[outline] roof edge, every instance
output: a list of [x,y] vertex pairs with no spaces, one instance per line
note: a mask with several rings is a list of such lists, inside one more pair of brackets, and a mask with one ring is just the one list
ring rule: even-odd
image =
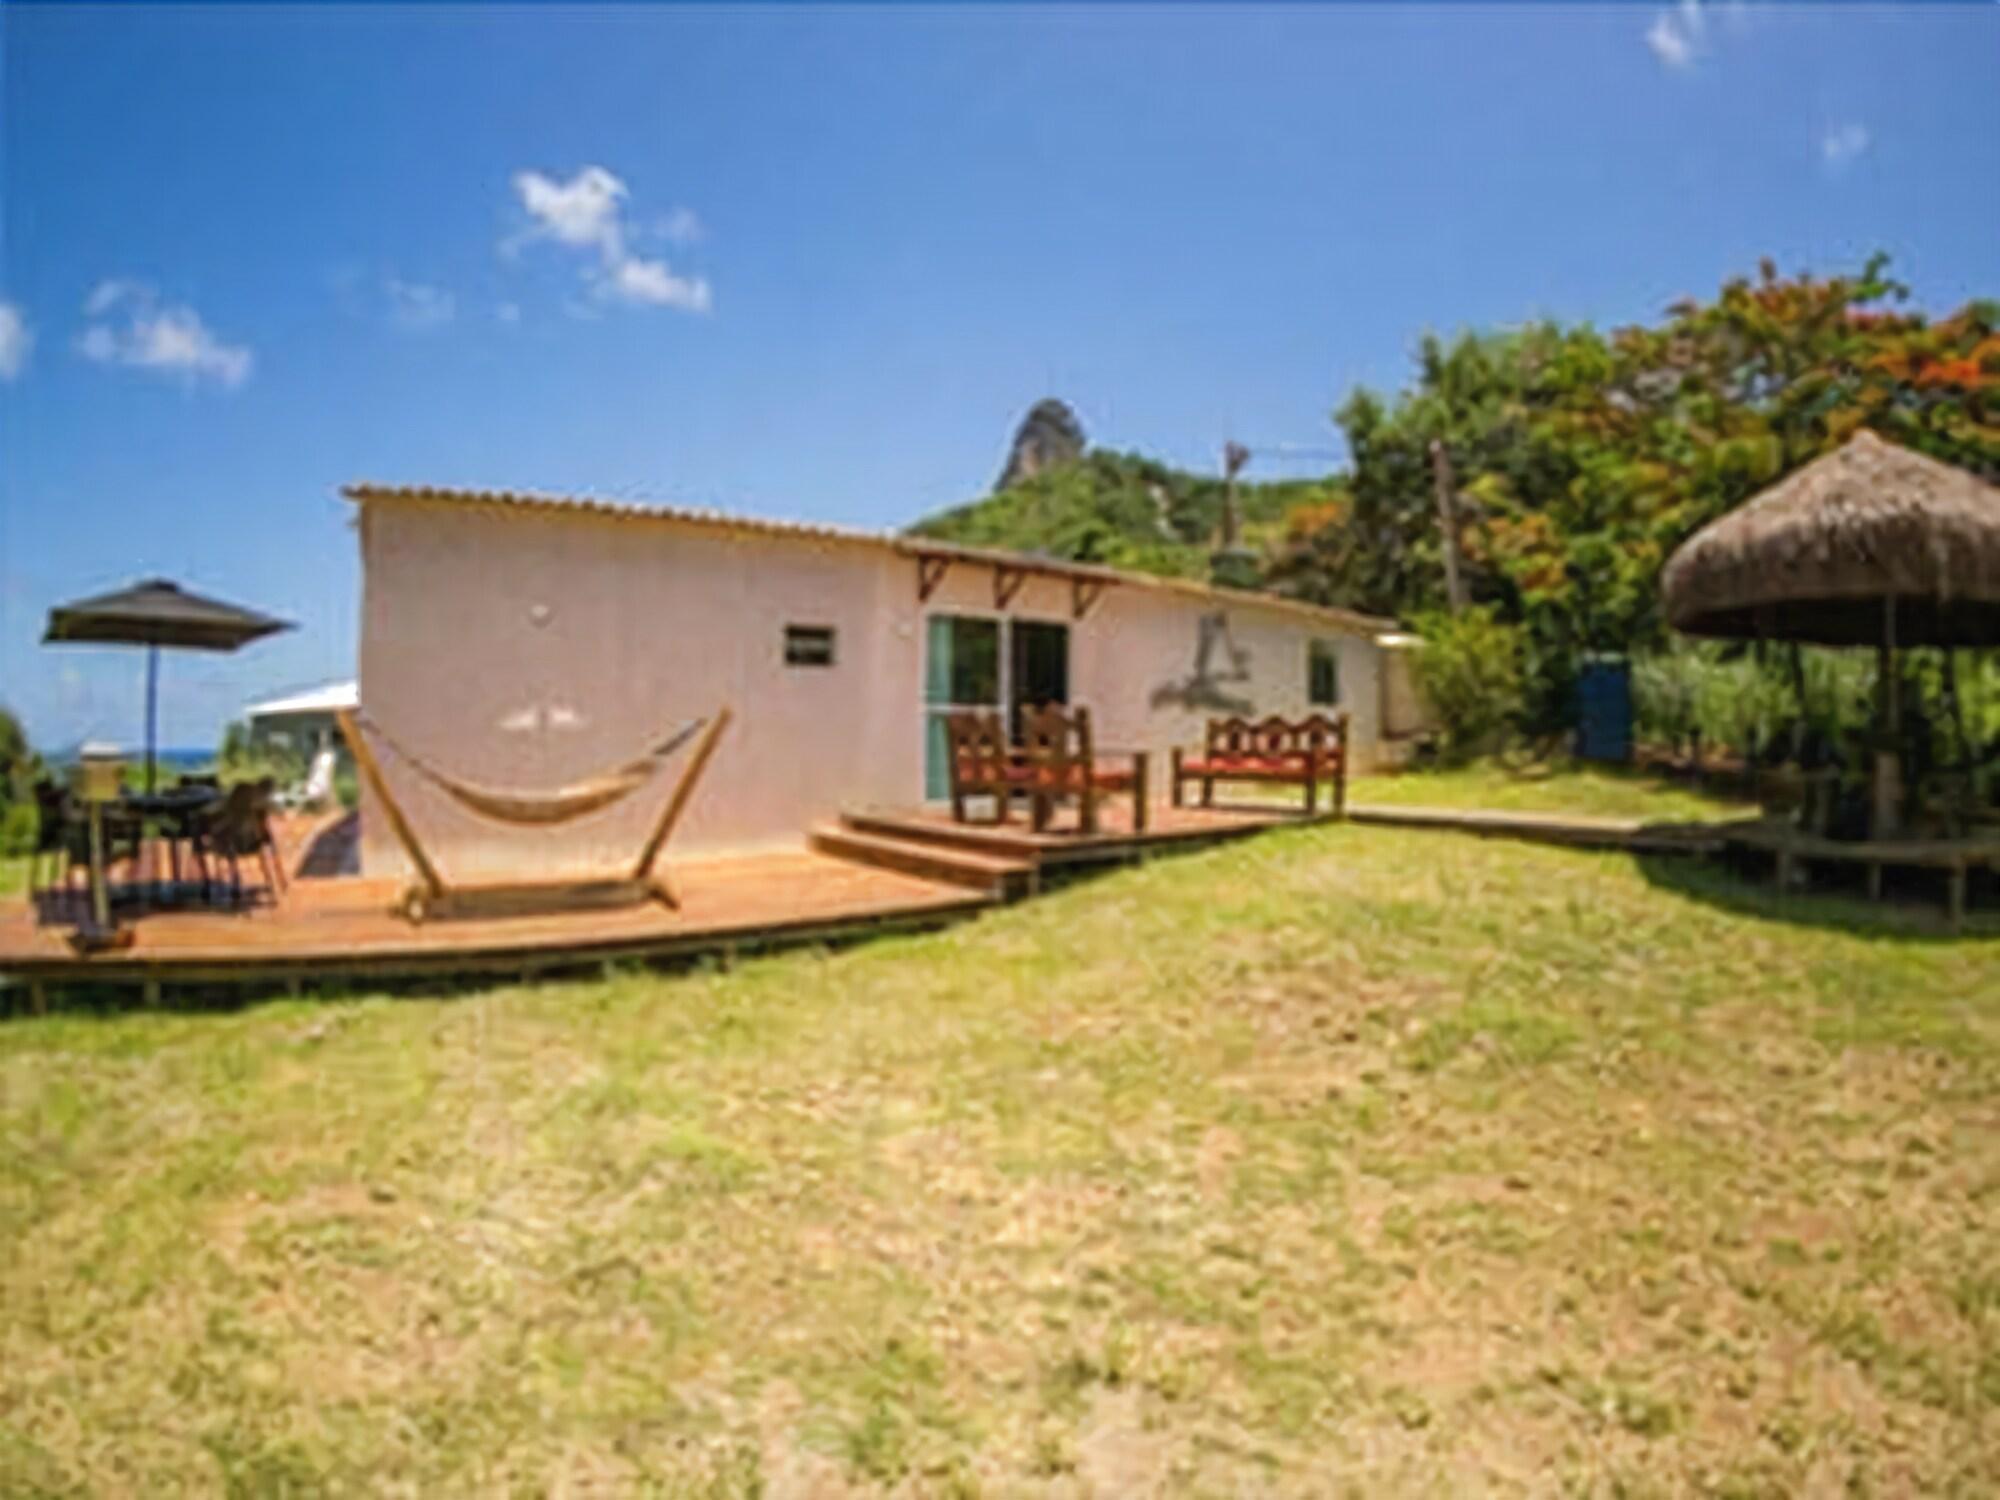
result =
[[723,532],[879,548],[911,557],[943,557],[973,565],[1016,568],[1033,573],[1167,592],[1247,608],[1263,608],[1315,619],[1358,635],[1372,636],[1401,628],[1399,620],[1264,592],[1224,587],[1193,579],[1137,571],[1007,549],[984,547],[829,523],[781,520],[671,505],[649,505],[532,491],[502,491],[431,486],[395,486],[363,481],[341,486],[340,496],[358,505],[377,501],[464,505],[507,511],[683,525]]

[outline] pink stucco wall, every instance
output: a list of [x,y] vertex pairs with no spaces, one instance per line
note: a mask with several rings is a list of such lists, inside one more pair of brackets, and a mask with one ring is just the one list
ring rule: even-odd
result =
[[[360,681],[365,710],[404,745],[455,777],[505,787],[557,787],[630,759],[654,740],[727,703],[736,717],[671,847],[678,852],[792,845],[845,805],[910,805],[922,799],[924,634],[930,612],[994,614],[991,569],[955,564],[929,602],[918,603],[915,561],[875,544],[729,532],[693,524],[376,499],[361,507],[364,572]],[[1155,781],[1164,796],[1167,747],[1196,741],[1208,712],[1172,696],[1193,672],[1207,601],[1132,585],[1109,588],[1082,621],[1071,621],[1068,583],[1031,577],[1004,613],[1071,624],[1071,700],[1091,705],[1101,743],[1155,750]],[[461,808],[389,754],[381,757],[394,793],[448,877],[604,872],[633,858],[686,753],[650,786],[605,811],[554,829],[524,830],[493,824]],[[1370,639],[1289,611],[1250,605],[1227,610],[1229,634],[1247,664],[1247,678],[1221,685],[1262,713],[1306,711],[1308,642],[1339,640],[1343,704],[1352,712],[1357,760],[1371,759],[1378,721],[1377,650]],[[785,624],[832,625],[838,635],[833,669],[788,668],[782,656]],[[404,873],[407,865],[381,814],[363,797],[363,866],[369,874]]]

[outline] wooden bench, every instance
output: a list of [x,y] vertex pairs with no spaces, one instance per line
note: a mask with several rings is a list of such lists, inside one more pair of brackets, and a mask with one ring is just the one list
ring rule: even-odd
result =
[[[993,798],[993,823],[1005,823],[1012,797],[1028,798],[1034,831],[1047,831],[1057,804],[1074,800],[1079,806],[1079,831],[1092,835],[1099,830],[1098,803],[1106,795],[1129,795],[1134,799],[1133,826],[1138,833],[1147,829],[1147,755],[1142,751],[1101,751],[1095,745],[1088,708],[1053,705],[1023,710],[1021,742],[1010,742],[998,711],[959,711],[946,716],[950,798],[955,821],[972,822],[969,800],[982,796]],[[1124,764],[1102,764],[1108,758]]]
[[1333,811],[1337,816],[1344,811],[1347,767],[1348,715],[1343,712],[1331,716],[1316,714],[1293,722],[1274,715],[1257,721],[1237,717],[1208,720],[1203,750],[1190,756],[1177,747],[1172,751],[1172,792],[1174,806],[1182,806],[1187,783],[1200,782],[1202,806],[1212,806],[1215,782],[1247,782],[1302,786],[1305,811],[1309,816],[1318,810],[1318,788],[1323,781],[1332,783]]

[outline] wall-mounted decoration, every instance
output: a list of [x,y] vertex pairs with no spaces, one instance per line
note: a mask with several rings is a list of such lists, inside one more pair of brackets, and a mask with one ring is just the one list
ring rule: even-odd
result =
[[1234,641],[1227,613],[1219,611],[1199,617],[1193,669],[1188,677],[1155,686],[1150,698],[1153,708],[1171,707],[1246,715],[1254,708],[1249,698],[1227,691],[1225,685],[1250,681],[1250,653]]

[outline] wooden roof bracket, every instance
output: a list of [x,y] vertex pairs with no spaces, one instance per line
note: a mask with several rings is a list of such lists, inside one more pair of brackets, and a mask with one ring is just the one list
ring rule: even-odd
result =
[[1110,585],[1109,580],[1073,577],[1071,581],[1072,587],[1072,615],[1075,620],[1082,620]]
[[950,557],[932,554],[918,556],[918,597],[920,603],[928,602],[942,581],[951,564]]
[[1005,610],[1013,600],[1028,577],[1028,570],[1003,564],[995,564],[993,587],[994,606],[996,610]]

